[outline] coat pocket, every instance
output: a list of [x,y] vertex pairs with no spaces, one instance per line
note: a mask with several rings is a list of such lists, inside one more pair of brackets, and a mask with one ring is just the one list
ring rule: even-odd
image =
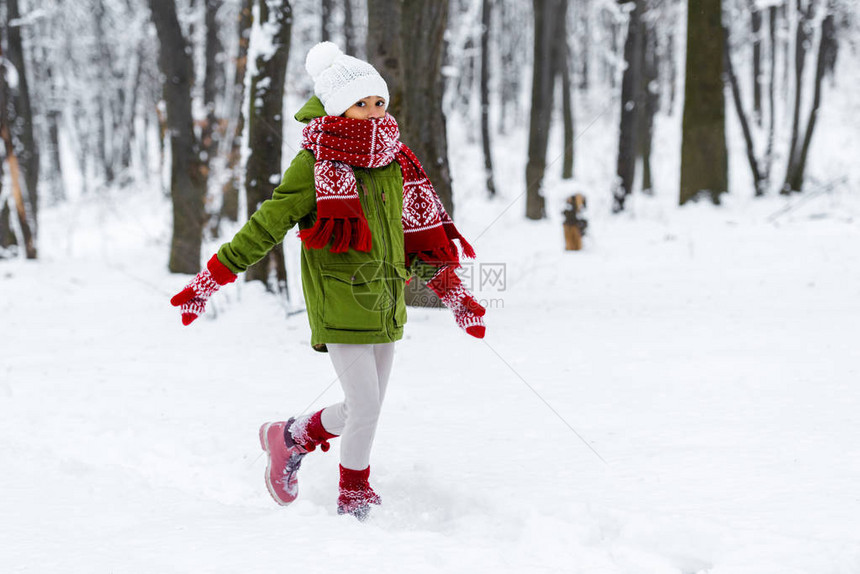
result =
[[323,303],[322,319],[326,328],[342,330],[363,331],[380,331],[384,329],[384,318],[393,303],[385,285],[384,276],[365,266],[346,265],[340,266],[326,266],[322,269]]

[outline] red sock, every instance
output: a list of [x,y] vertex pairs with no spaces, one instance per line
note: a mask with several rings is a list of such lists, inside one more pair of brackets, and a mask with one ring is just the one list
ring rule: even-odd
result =
[[339,436],[328,432],[324,427],[321,421],[322,410],[320,410],[310,416],[305,429],[305,436],[309,439],[309,443],[301,445],[307,450],[311,451],[315,449],[316,445],[320,445],[322,451],[327,452],[330,448],[328,440]]

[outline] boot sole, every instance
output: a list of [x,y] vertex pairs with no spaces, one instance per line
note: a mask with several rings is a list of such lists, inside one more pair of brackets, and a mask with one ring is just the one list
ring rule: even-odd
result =
[[265,471],[265,480],[268,492],[276,503],[282,506],[287,506],[296,499],[285,501],[278,497],[274,488],[271,482],[271,455],[268,440],[268,431],[272,424],[273,423],[265,423],[260,427],[259,434],[261,448],[267,455],[268,462]]

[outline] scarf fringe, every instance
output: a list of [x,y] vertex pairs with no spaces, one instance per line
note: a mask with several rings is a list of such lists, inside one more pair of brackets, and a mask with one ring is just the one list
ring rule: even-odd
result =
[[458,239],[462,248],[463,256],[470,259],[474,259],[476,256],[474,249],[462,236],[463,235],[458,235]]
[[330,218],[318,218],[313,227],[299,231],[299,238],[307,248],[313,248],[320,249],[326,246],[329,241],[334,228],[334,221]]
[[412,262],[416,257],[426,262],[436,266],[441,266],[446,265],[456,267],[460,267],[459,254],[456,245],[451,241],[446,246],[429,250],[425,250],[419,251],[407,257],[407,261]]
[[331,253],[346,253],[350,247],[358,251],[369,252],[372,246],[371,232],[365,219],[356,217],[352,218],[344,218],[322,217],[317,220],[313,227],[299,231],[299,237],[306,248],[322,249],[332,241]]
[[353,234],[354,238],[353,245],[354,249],[364,252],[369,252],[372,247],[372,238],[370,229],[366,219],[362,218],[352,218],[353,226]]
[[332,234],[333,238],[332,246],[330,251],[333,253],[344,253],[348,251],[351,237],[350,236],[351,227],[348,219],[336,219],[334,229]]

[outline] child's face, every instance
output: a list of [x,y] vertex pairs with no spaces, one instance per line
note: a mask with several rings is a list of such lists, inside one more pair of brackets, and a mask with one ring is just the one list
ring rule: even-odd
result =
[[385,101],[382,97],[376,96],[371,96],[362,99],[354,104],[344,112],[344,116],[351,119],[364,119],[381,118],[385,116]]

